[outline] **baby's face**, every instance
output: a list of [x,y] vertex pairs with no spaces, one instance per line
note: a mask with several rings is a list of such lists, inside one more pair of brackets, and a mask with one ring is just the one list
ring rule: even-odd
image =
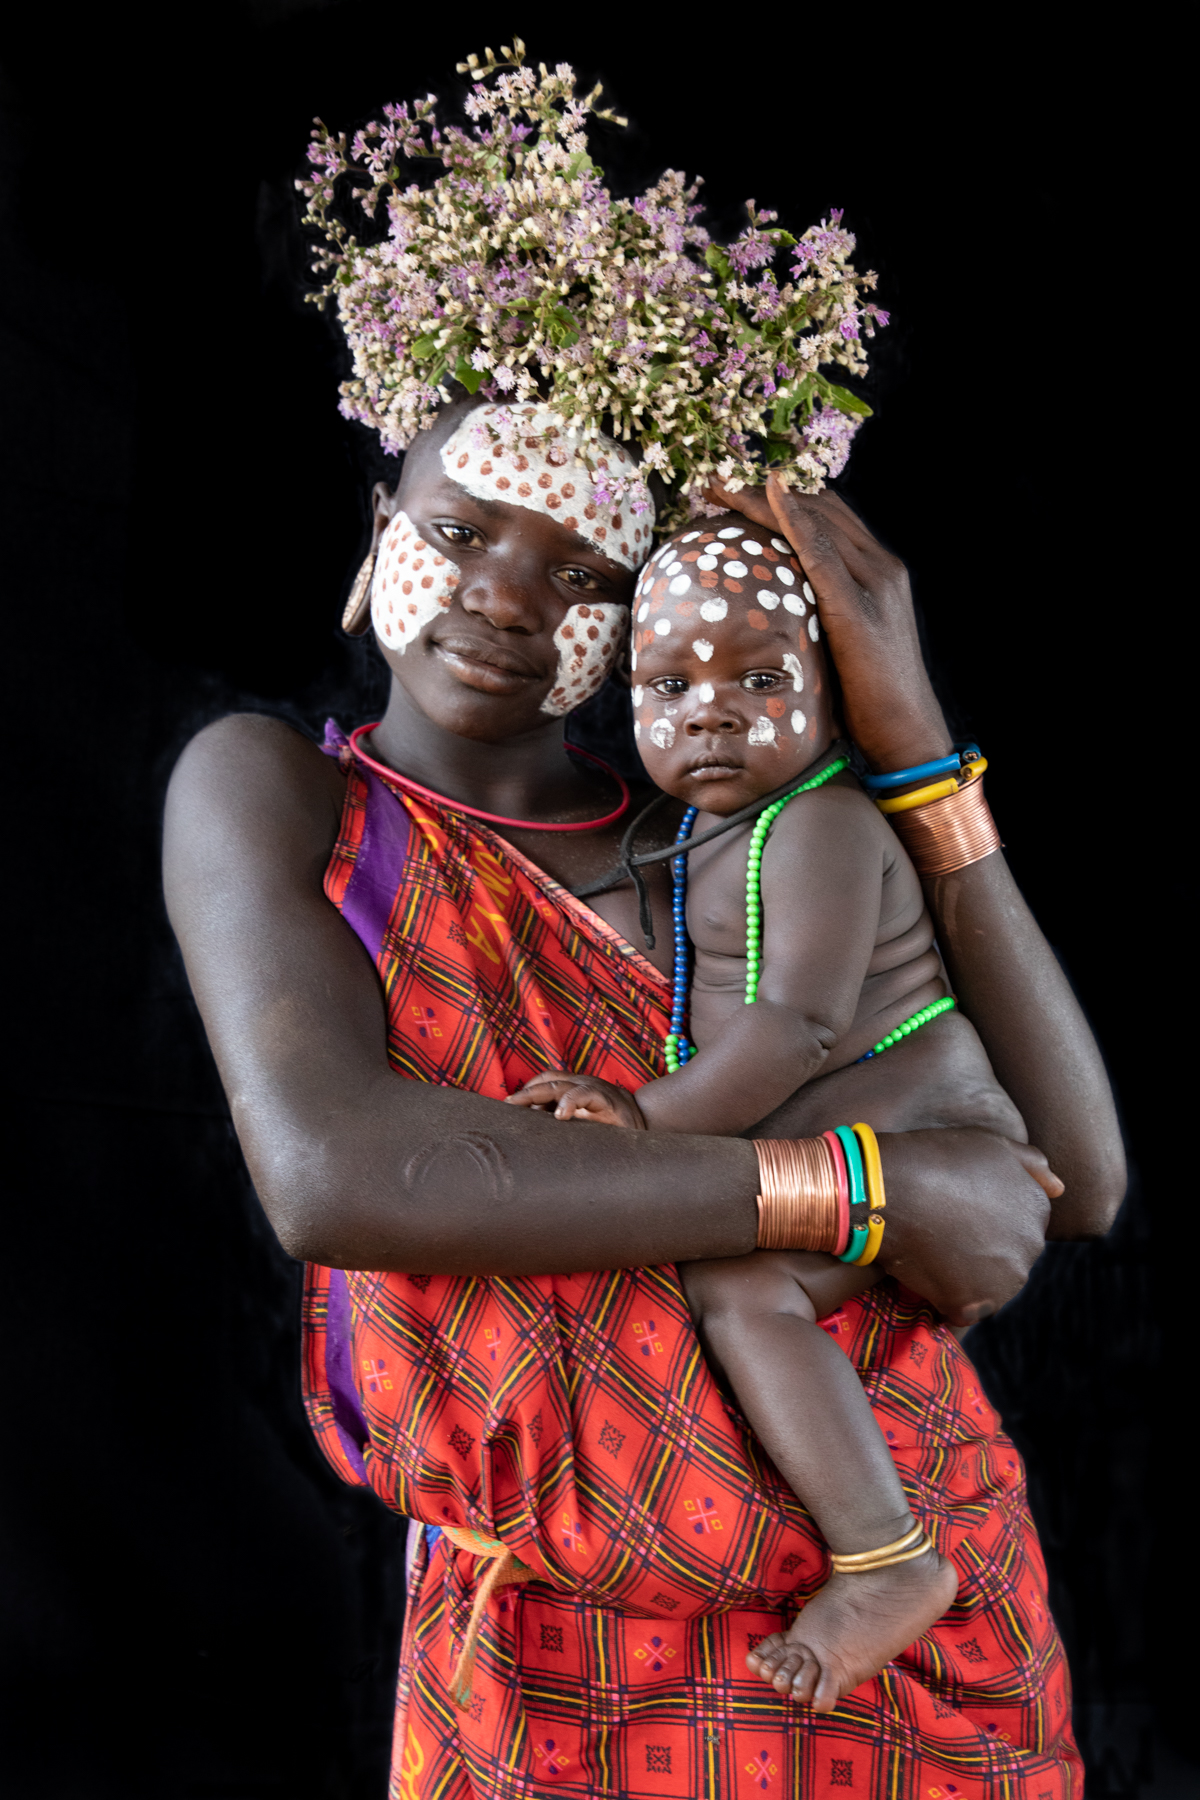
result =
[[726,816],[801,773],[827,748],[833,734],[826,674],[813,595],[788,544],[732,513],[675,535],[645,568],[634,598],[633,701],[638,748],[650,777],[665,791],[710,813]]

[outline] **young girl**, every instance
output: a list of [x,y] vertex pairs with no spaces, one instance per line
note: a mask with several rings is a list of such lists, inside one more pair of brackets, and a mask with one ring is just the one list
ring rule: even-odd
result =
[[[687,804],[679,839],[696,836],[777,790],[791,794],[755,850],[752,818],[676,862],[676,1041],[667,1045],[672,1072],[633,1093],[593,1078],[554,1073],[528,1082],[511,1102],[614,1125],[726,1136],[749,1131],[814,1077],[881,1050],[888,1033],[925,1024],[951,1008],[919,880],[897,837],[837,754],[830,689],[812,592],[788,543],[732,513],[675,535],[646,566],[634,601],[634,722],[643,759],[658,787]],[[926,1632],[954,1600],[957,1577],[912,1517],[891,1456],[852,1365],[818,1323],[877,1278],[876,1269],[819,1254],[760,1252],[726,1261],[684,1264],[680,1272],[703,1342],[777,1466],[815,1518],[834,1556],[834,1573],[785,1635],[766,1640],[749,1658],[761,1678],[825,1711]],[[982,1104],[992,1125],[1005,1099],[966,1081],[958,1123],[971,1122]],[[690,1032],[682,1031],[689,936],[695,953],[690,986]],[[963,1020],[946,1020],[935,1028],[973,1035]]]

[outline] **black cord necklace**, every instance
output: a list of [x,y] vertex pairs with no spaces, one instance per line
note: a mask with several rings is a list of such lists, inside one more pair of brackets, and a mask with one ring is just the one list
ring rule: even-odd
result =
[[649,892],[641,871],[644,867],[673,858],[710,842],[754,818],[775,802],[793,791],[801,775],[811,779],[838,758],[849,755],[849,744],[838,739],[816,763],[714,826],[696,835],[661,849],[634,856],[632,848],[643,825],[673,797],[661,792],[634,818],[623,835],[617,864],[600,878],[569,890],[575,898],[585,899],[631,881],[638,895],[640,926],[648,948],[655,947]]

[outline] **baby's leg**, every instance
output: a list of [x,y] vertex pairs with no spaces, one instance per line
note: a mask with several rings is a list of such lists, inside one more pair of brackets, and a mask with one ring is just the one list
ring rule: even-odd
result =
[[[876,1272],[834,1265],[825,1257],[763,1251],[742,1258],[680,1265],[681,1278],[709,1359],[724,1372],[759,1440],[811,1514],[833,1552],[852,1555],[901,1539],[914,1523],[891,1457],[852,1364],[815,1321],[872,1282]],[[954,1567],[932,1550],[911,1561],[863,1574],[833,1574],[785,1634],[765,1640],[747,1660],[763,1680],[824,1712],[920,1637],[947,1610],[958,1588]]]

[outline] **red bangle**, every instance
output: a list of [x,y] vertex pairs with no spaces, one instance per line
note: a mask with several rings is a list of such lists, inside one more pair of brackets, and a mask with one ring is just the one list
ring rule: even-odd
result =
[[833,1160],[837,1183],[838,1217],[838,1242],[834,1254],[839,1255],[848,1247],[850,1235],[849,1202],[849,1183],[843,1147],[835,1132],[827,1131],[821,1135],[829,1146]]

